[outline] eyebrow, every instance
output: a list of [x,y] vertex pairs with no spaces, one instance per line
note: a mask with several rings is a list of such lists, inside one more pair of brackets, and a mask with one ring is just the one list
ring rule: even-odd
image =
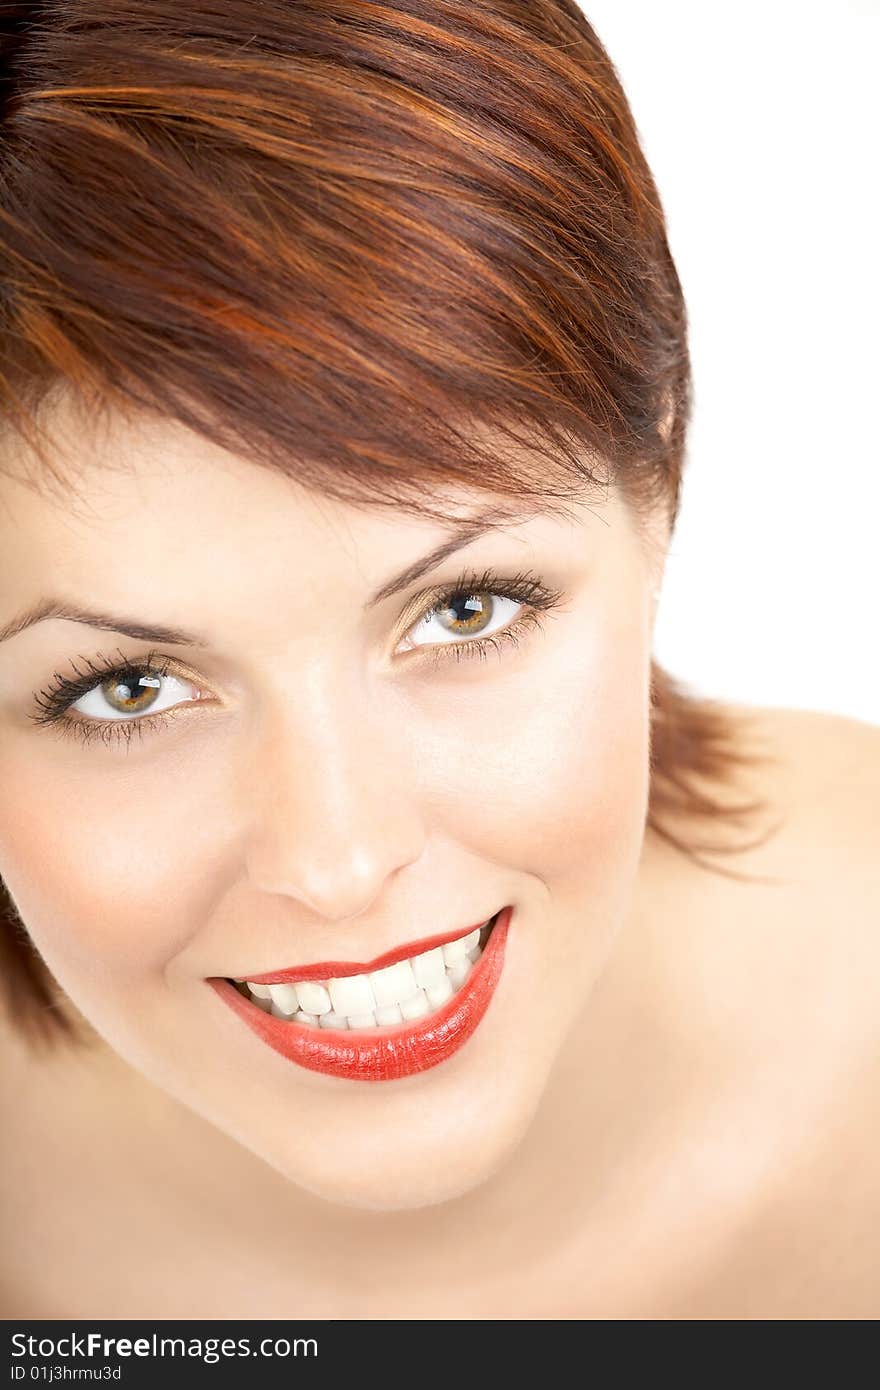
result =
[[455,527],[450,537],[388,581],[367,600],[365,608],[370,609],[389,597],[402,591],[429,572],[437,567],[448,557],[490,531],[516,520],[521,520],[539,510],[535,508],[528,511],[522,511],[515,515],[510,512],[490,511],[460,523]]
[[[184,645],[203,649],[211,645],[207,639],[197,634],[175,627],[145,624],[126,617],[88,609],[54,598],[47,597],[0,629],[0,644],[40,622],[48,620],[65,620],[126,635],[132,639],[168,645]],[[369,609],[406,588],[440,564],[452,554],[488,532],[515,520],[521,520],[544,508],[533,508],[513,514],[509,511],[491,511],[459,523],[446,540],[385,583],[366,601],[365,608]]]

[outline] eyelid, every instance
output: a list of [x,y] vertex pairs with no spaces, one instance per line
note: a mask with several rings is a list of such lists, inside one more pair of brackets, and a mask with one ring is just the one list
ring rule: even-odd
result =
[[[37,725],[50,725],[64,721],[71,724],[134,723],[136,719],[100,721],[90,716],[69,715],[70,708],[114,674],[125,671],[140,670],[162,678],[172,676],[194,686],[201,693],[198,699],[180,702],[180,707],[190,704],[203,703],[206,690],[201,676],[190,669],[179,657],[164,655],[153,649],[138,655],[126,655],[119,646],[111,658],[101,651],[94,657],[79,657],[88,670],[83,672],[71,659],[74,675],[62,674],[56,671],[48,688],[35,693],[34,700],[39,712],[29,714],[28,718]],[[138,717],[141,723],[152,717],[148,712]],[[171,714],[170,709],[161,714]]]
[[568,597],[564,592],[547,584],[531,570],[505,574],[488,567],[481,572],[469,569],[451,581],[437,584],[418,596],[418,609],[409,619],[398,643],[408,637],[418,623],[441,609],[443,603],[466,595],[488,593],[507,598],[520,605],[522,612],[493,633],[465,635],[458,641],[420,643],[399,655],[404,664],[427,662],[430,670],[447,659],[461,660],[470,656],[485,656],[490,648],[499,649],[508,639],[517,644],[520,636],[530,627],[540,627],[542,618],[560,608]]
[[413,596],[406,605],[398,621],[401,630],[398,637],[398,641],[407,635],[412,627],[434,608],[438,605],[439,601],[451,590],[452,585],[439,582]]
[[524,570],[509,573],[487,566],[481,571],[471,568],[464,570],[451,580],[439,581],[414,597],[401,618],[406,624],[402,635],[406,635],[412,625],[429,612],[440,606],[441,601],[463,593],[502,593],[518,590],[529,596],[518,600],[524,602],[534,601],[536,606],[549,606],[551,601],[556,602],[562,598],[561,594],[542,582],[532,571]]

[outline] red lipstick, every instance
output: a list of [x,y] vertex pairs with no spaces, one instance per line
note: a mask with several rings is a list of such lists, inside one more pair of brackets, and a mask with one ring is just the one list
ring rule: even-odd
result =
[[[284,1057],[308,1069],[355,1080],[373,1081],[397,1079],[433,1067],[453,1054],[472,1035],[485,1014],[501,973],[512,906],[499,912],[480,957],[462,986],[444,1006],[427,1016],[392,1027],[359,1030],[320,1028],[287,1022],[261,1010],[224,978],[208,978],[207,983],[259,1038]],[[465,935],[461,930],[394,949],[366,964],[329,962],[289,969],[251,978],[253,983],[274,983],[331,978],[376,970]]]

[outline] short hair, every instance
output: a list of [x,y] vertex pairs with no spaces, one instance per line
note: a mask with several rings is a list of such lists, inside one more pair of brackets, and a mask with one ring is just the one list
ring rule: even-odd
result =
[[[431,493],[455,483],[550,505],[613,483],[640,522],[661,514],[671,530],[678,513],[691,387],[685,303],[668,242],[661,203],[614,65],[575,0],[393,0],[227,1],[221,6],[190,0],[79,0],[69,4],[10,4],[0,19],[0,431],[24,438],[52,482],[65,484],[43,442],[42,416],[59,391],[74,393],[96,417],[108,406],[157,412],[328,497],[443,519]],[[734,824],[762,803],[733,804],[717,795],[747,754],[731,708],[697,695],[652,660],[649,827],[707,868],[683,822]],[[7,891],[0,886],[0,982],[11,1017],[33,1041],[82,1038]],[[499,435],[527,448],[528,457],[498,448]]]

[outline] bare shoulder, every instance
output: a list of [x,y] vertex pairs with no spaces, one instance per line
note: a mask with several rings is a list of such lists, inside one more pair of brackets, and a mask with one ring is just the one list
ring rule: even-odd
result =
[[[688,876],[691,893],[685,905],[697,921],[709,914],[726,925],[726,940],[737,941],[738,980],[746,996],[779,1028],[778,1048],[788,1039],[805,1065],[808,1057],[837,1070],[836,1087],[862,1084],[863,1113],[872,1115],[880,1137],[880,905],[880,726],[848,717],[808,710],[730,704],[725,706],[739,731],[738,741],[751,760],[737,774],[733,804],[754,798],[763,808],[748,827],[753,841],[746,849],[713,861],[743,877]],[[873,1155],[880,1172],[880,1152]]]
[[757,847],[726,862],[754,879],[707,882],[707,901],[714,925],[708,939],[722,938],[715,1021],[729,1008],[736,1041],[750,1057],[743,1094],[755,1100],[751,1123],[743,1117],[741,1131],[767,1157],[752,1213],[710,1292],[718,1306],[756,1309],[745,1316],[840,1317],[877,1316],[880,1263],[880,895],[880,727],[852,718],[815,711],[730,704],[747,749],[760,759],[742,773],[738,789],[764,799],[772,831]]
[[731,706],[760,745],[772,754],[756,779],[779,828],[754,855],[748,867],[767,874],[770,885],[778,885],[785,908],[778,921],[781,949],[798,953],[797,979],[810,1003],[812,1026],[817,1035],[826,1024],[842,1044],[853,1044],[851,1079],[864,1075],[866,1105],[875,1118],[875,1140],[880,1142],[880,1015],[876,1003],[880,989],[880,726],[852,718],[808,710]]
[[[875,795],[880,782],[880,725],[833,713],[789,708],[756,707],[755,714],[775,735],[788,752],[794,769],[799,769],[815,787],[831,790],[850,789],[858,794],[871,790]],[[860,804],[867,810],[867,803],[860,796]],[[739,706],[746,713],[750,707]]]
[[769,815],[775,814],[778,833],[767,840],[767,865],[782,872],[792,869],[814,884],[824,871],[838,872],[845,864],[851,872],[847,890],[873,892],[875,914],[880,883],[880,725],[845,716],[810,710],[730,704],[726,706],[736,718],[745,748],[758,753],[761,760],[745,775],[744,784],[767,801]]
[[768,883],[764,898],[780,951],[799,951],[804,958],[800,974],[805,983],[810,961],[816,970],[815,985],[828,997],[835,986],[849,997],[854,1028],[859,1023],[858,1008],[863,1006],[862,1020],[880,1059],[880,1014],[876,1007],[880,965],[880,726],[843,716],[806,710],[736,705],[729,708],[738,717],[745,747],[762,755],[745,776],[744,785],[764,802],[768,834],[733,863]]

